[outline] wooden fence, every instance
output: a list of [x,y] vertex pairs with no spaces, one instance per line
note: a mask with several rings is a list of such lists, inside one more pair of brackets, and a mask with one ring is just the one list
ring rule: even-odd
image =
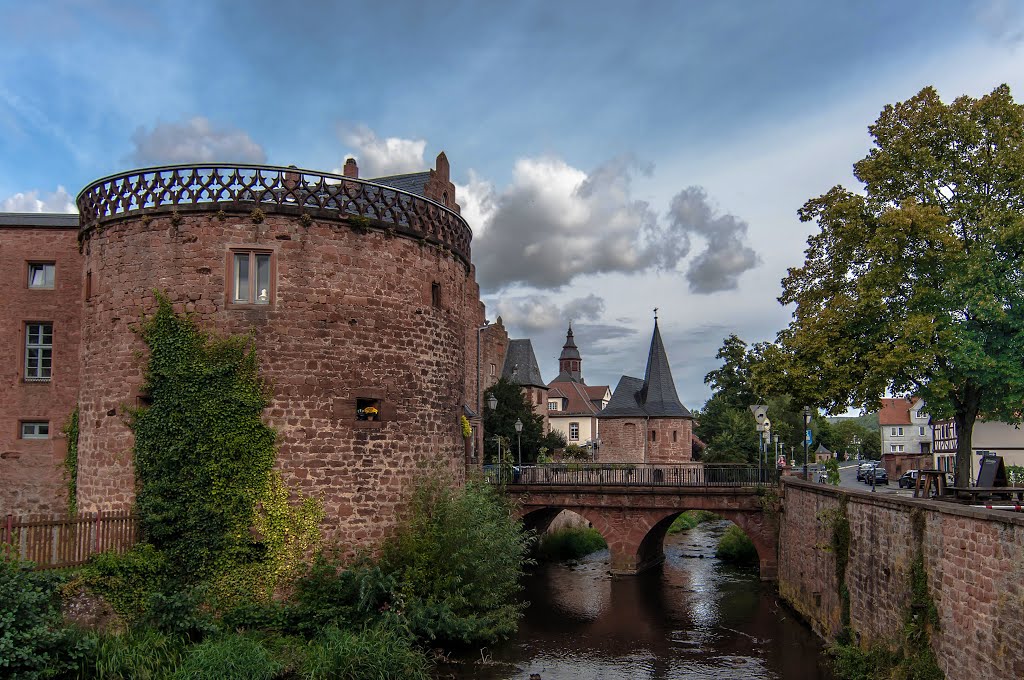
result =
[[83,514],[74,517],[43,519],[21,519],[9,514],[0,529],[0,547],[9,550],[12,556],[35,563],[37,569],[51,569],[69,567],[84,564],[91,555],[110,550],[123,553],[136,543],[138,535],[138,520],[129,512],[99,512]]

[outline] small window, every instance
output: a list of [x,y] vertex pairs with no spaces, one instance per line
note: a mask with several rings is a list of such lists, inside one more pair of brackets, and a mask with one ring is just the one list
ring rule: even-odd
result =
[[29,263],[28,268],[28,287],[34,289],[53,289],[55,282],[55,263]]
[[490,376],[493,377],[496,375],[496,364],[492,363],[490,365]]
[[53,331],[52,323],[28,323],[26,327],[25,354],[25,371],[24,376],[26,381],[49,381],[52,373],[52,353]]
[[657,440],[656,430],[651,430],[651,441],[653,442]]
[[86,274],[85,289],[85,300],[88,301],[92,298],[92,272],[88,270]]
[[904,429],[903,427],[899,427],[897,432],[898,436],[903,436],[904,434]]
[[370,398],[356,398],[356,419],[362,421],[377,421],[381,419],[380,409],[382,400]]
[[569,439],[572,441],[579,441],[579,422],[573,422],[569,424]]
[[431,303],[434,308],[441,308],[441,287],[439,283],[435,282],[431,284]]
[[539,405],[543,403],[543,396],[541,391],[537,389],[536,394],[536,404]]
[[676,430],[673,430],[672,435],[672,439],[673,443],[676,443],[677,441],[677,434],[678,434]]
[[271,276],[271,263],[272,253],[253,251],[235,251],[232,258],[232,302],[236,304],[270,304],[272,295]]
[[557,400],[552,400],[548,402],[548,410],[553,411],[557,411],[558,409],[558,404]]
[[49,425],[48,421],[25,421],[21,423],[20,432],[21,439],[49,439]]
[[919,434],[922,436],[926,435],[925,434],[925,427],[921,426],[923,427],[919,427]]
[[896,428],[894,427],[892,428],[891,429],[891,436],[896,436],[897,432]]

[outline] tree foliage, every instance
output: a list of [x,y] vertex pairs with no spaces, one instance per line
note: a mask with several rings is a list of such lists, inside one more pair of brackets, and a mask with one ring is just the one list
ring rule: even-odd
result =
[[799,213],[802,221],[816,221],[821,230],[809,239],[804,265],[788,272],[779,302],[796,305],[792,322],[780,335],[790,385],[800,397],[839,413],[850,405],[873,408],[884,394],[914,393],[925,399],[932,416],[954,416],[961,434],[957,458],[958,478],[969,476],[970,435],[977,414],[1018,422],[1024,390],[1024,286],[1024,107],[1015,103],[1006,85],[979,99],[963,96],[946,105],[931,86],[907,101],[886,106],[870,130],[875,146],[854,167],[854,174],[863,185],[863,194],[838,186],[806,203]]
[[[523,463],[536,462],[538,453],[542,445],[550,448],[550,442],[545,441],[543,417],[534,413],[529,397],[523,393],[521,386],[503,377],[485,391],[484,402],[492,394],[498,401],[496,409],[485,408],[484,419],[484,429],[486,437],[484,450],[489,462],[497,462],[497,444],[493,439],[495,435],[503,437],[502,450],[505,454],[511,453],[513,460],[517,457],[517,444],[521,444]],[[518,440],[514,425],[517,419],[524,424]]]

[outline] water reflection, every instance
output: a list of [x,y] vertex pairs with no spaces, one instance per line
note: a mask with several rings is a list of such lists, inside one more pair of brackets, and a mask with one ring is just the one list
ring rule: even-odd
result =
[[713,556],[718,539],[730,522],[718,520],[666,539],[664,566],[637,577],[613,578],[608,571],[608,552],[596,553],[577,565],[544,566],[527,579],[525,597],[531,602],[516,638],[490,651],[493,664],[467,663],[463,668],[444,668],[441,677],[526,680],[530,673],[539,673],[544,680],[650,680],[746,678],[751,680],[770,679],[831,680],[817,638],[778,603],[773,586],[761,584],[755,572],[741,572],[723,565]]

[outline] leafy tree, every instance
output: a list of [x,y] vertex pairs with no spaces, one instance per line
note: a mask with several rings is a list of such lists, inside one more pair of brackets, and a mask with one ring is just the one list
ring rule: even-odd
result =
[[1024,252],[1024,107],[1015,103],[1006,85],[979,99],[963,96],[945,105],[931,86],[909,100],[885,107],[870,130],[875,146],[853,168],[863,186],[863,194],[838,186],[806,203],[798,213],[803,221],[817,221],[821,231],[810,238],[803,267],[791,269],[783,282],[782,304],[796,304],[792,322],[779,336],[790,384],[799,396],[838,412],[850,405],[872,408],[884,394],[914,393],[925,399],[932,416],[952,416],[958,426],[957,479],[969,478],[972,427],[979,414],[1019,423],[1024,385],[1024,279],[1020,267]]
[[502,443],[502,451],[516,457],[517,435],[514,424],[518,418],[524,424],[520,435],[523,463],[536,462],[540,447],[549,445],[544,442],[543,417],[534,413],[533,407],[528,397],[517,383],[501,378],[491,387],[486,390],[484,401],[493,394],[498,403],[495,409],[485,409],[484,417],[485,445],[484,452],[490,462],[497,462],[497,444],[493,439],[497,435],[508,439]]

